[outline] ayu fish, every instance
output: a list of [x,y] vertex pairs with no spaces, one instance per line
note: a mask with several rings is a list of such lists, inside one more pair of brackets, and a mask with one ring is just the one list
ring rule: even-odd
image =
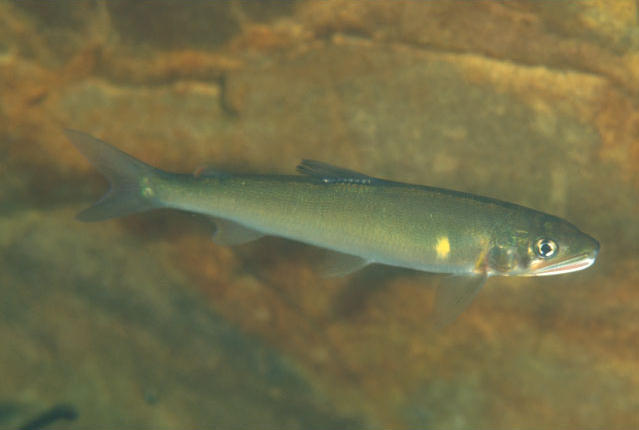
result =
[[385,180],[315,161],[305,160],[297,167],[299,175],[249,175],[207,170],[189,174],[170,173],[150,166],[124,153],[107,143],[79,131],[67,130],[66,135],[78,149],[111,182],[111,188],[101,200],[77,215],[79,220],[97,221],[158,208],[171,208],[208,215],[215,219],[217,228],[213,239],[220,244],[235,245],[269,235],[282,237],[327,249],[339,255],[326,272],[332,276],[346,275],[374,263],[431,272],[455,275],[457,281],[438,288],[435,301],[434,318],[437,325],[442,326],[452,322],[472,300],[487,278],[493,276],[543,276],[569,273],[587,268],[595,262],[600,243],[565,220],[515,204],[462,192]]

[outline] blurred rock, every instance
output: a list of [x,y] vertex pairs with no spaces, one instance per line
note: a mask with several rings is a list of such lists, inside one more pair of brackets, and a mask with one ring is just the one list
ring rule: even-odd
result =
[[[5,343],[0,360],[7,382],[0,385],[0,427],[14,425],[62,401],[78,409],[77,428],[102,425],[127,427],[314,428],[455,428],[636,427],[639,387],[636,344],[639,270],[639,104],[639,30],[635,1],[570,3],[508,2],[308,1],[281,4],[236,2],[188,6],[88,2],[73,8],[28,2],[0,4],[0,240],[1,330]],[[186,172],[207,164],[252,171],[292,173],[300,158],[313,158],[388,178],[464,190],[516,202],[565,217],[600,240],[603,249],[596,265],[583,273],[543,279],[493,279],[457,324],[443,332],[432,332],[426,320],[439,277],[377,267],[344,279],[320,280],[309,264],[318,251],[275,238],[231,249],[211,244],[209,222],[186,214],[157,212],[99,224],[74,223],[72,214],[98,197],[106,185],[61,134],[65,126],[89,132],[161,168]]]
[[[78,415],[77,428],[95,427],[154,428],[194,427],[211,424],[224,428],[352,428],[361,426],[356,421],[336,416],[314,392],[297,368],[257,340],[241,333],[208,309],[200,296],[184,288],[186,280],[170,267],[158,268],[157,264],[166,254],[166,245],[132,241],[112,223],[94,236],[69,234],[75,227],[71,210],[40,212],[22,212],[12,217],[4,217],[0,223],[3,269],[0,274],[3,296],[0,306],[0,329],[3,341],[0,358],[4,368],[1,398],[45,405],[43,401],[64,401],[73,405]],[[20,413],[20,421],[26,421],[26,413]]]

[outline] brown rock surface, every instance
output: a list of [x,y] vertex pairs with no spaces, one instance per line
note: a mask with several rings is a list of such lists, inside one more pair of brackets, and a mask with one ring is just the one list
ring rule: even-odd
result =
[[[639,16],[637,2],[359,2],[315,1],[179,5],[169,2],[4,3],[0,5],[0,331],[4,345],[0,350],[0,428],[14,428],[55,404],[72,404],[79,416],[68,428],[499,428],[633,428],[639,426],[639,343],[639,289]],[[207,162],[254,171],[291,172],[300,158],[314,158],[384,177],[464,190],[516,202],[565,217],[600,240],[602,247],[598,264],[586,271],[554,278],[492,279],[471,308],[448,331],[431,332],[427,319],[437,277],[375,267],[345,279],[320,279],[310,267],[316,251],[276,238],[229,249],[212,244],[208,222],[176,212],[149,213],[97,224],[75,223],[72,215],[98,197],[105,185],[62,135],[64,126],[92,133],[160,168],[189,171]]]

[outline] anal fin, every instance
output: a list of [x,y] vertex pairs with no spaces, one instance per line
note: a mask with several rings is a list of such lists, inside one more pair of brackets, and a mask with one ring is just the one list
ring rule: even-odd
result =
[[442,284],[437,287],[435,301],[432,314],[432,319],[435,327],[441,329],[453,323],[459,316],[470,304],[481,289],[487,278],[486,274],[463,277],[461,276],[456,276],[447,280]]
[[264,236],[263,233],[229,220],[218,218],[213,218],[216,225],[216,230],[213,236],[213,241],[218,244],[230,246],[242,244],[256,240]]

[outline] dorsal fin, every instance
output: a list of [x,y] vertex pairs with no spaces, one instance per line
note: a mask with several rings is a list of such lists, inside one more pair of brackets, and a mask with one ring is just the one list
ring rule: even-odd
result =
[[348,169],[342,168],[318,161],[304,159],[297,167],[297,171],[302,174],[318,178],[323,182],[328,183],[343,183],[366,184],[372,184],[376,179],[370,176],[357,172]]

